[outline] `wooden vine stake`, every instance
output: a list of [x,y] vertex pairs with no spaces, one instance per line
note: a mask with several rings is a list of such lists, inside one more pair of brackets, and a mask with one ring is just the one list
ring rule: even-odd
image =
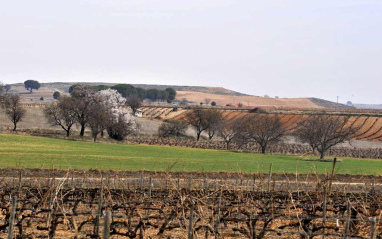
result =
[[270,192],[271,188],[270,188],[272,177],[272,171],[273,163],[270,164],[269,175],[268,188],[268,192]]
[[101,175],[101,186],[99,190],[99,195],[98,210],[96,218],[96,223],[94,233],[97,236],[101,235],[100,234],[100,224],[102,212],[103,206],[103,178]]
[[332,167],[331,176],[329,182],[329,190],[328,194],[330,195],[332,190],[332,182],[334,178],[334,173],[337,160],[337,158],[334,158]]
[[325,185],[324,187],[324,191],[323,208],[323,231],[322,238],[325,239],[326,227],[326,218],[327,202],[327,194],[328,192],[327,187],[329,186]]
[[215,227],[215,239],[218,239],[219,231],[220,215],[220,211],[222,196],[222,189],[220,189],[219,199],[218,204],[217,217]]
[[376,239],[376,217],[371,217],[373,218],[370,218],[371,225],[370,234],[370,239]]
[[13,238],[14,224],[15,217],[17,204],[17,196],[14,196],[12,200],[11,213],[10,212],[9,224],[8,239],[12,239]]
[[350,225],[350,223],[351,209],[350,202],[348,202],[347,207],[347,213],[345,227],[344,239],[347,239],[348,237]]
[[193,206],[191,206],[190,209],[189,221],[188,234],[188,239],[193,239]]
[[111,216],[111,212],[109,211],[107,211],[105,217],[104,223],[103,238],[105,239],[109,239],[110,235],[110,230]]

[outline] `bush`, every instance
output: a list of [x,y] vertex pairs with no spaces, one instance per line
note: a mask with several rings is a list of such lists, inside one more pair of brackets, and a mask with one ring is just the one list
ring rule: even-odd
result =
[[44,97],[41,97],[40,100],[43,101],[44,99]]
[[118,121],[112,124],[106,129],[108,134],[110,138],[120,141],[123,141],[129,135],[133,135],[137,134],[139,130],[139,126],[134,118],[131,117],[131,115],[120,115]]
[[216,102],[214,101],[212,101],[211,104],[211,106],[216,106]]
[[158,133],[159,137],[179,136],[183,135],[187,129],[188,127],[188,126],[185,122],[176,120],[170,120],[166,122],[163,122],[160,126],[158,130]]
[[53,93],[53,98],[56,99],[60,98],[60,94],[61,96],[60,92],[56,91]]

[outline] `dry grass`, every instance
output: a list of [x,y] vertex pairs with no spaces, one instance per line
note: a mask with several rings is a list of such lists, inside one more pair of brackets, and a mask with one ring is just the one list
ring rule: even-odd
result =
[[[26,117],[17,125],[18,129],[24,129],[39,130],[37,129],[46,130],[55,130],[65,132],[58,126],[53,126],[47,122],[43,114],[42,108],[38,107],[29,107],[25,109],[27,110]],[[137,118],[141,126],[141,133],[150,135],[157,134],[158,128],[161,123],[161,121],[142,118]],[[13,128],[12,122],[6,117],[4,109],[0,109],[0,129],[8,130]],[[73,127],[73,131],[76,135],[79,129],[76,125]]]
[[317,105],[310,101],[309,99],[305,98],[268,98],[253,96],[242,96],[222,95],[203,93],[199,92],[187,91],[177,91],[177,96],[175,97],[179,100],[185,98],[189,101],[204,102],[204,99],[209,98],[214,101],[219,105],[233,104],[236,105],[240,102],[246,107],[259,107],[257,106],[278,107],[313,108],[324,108]]

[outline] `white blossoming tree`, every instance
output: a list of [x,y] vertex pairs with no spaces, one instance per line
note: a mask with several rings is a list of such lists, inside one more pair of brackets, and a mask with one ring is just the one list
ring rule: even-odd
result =
[[98,134],[106,130],[111,138],[118,140],[124,140],[128,135],[135,134],[139,131],[139,125],[135,118],[130,114],[128,110],[124,107],[126,100],[122,95],[115,90],[107,89],[96,93],[93,96],[89,120],[88,124],[92,131],[94,141],[96,141]]

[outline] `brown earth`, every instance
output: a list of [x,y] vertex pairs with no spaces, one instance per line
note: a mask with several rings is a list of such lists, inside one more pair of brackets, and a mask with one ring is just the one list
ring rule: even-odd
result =
[[[363,114],[357,115],[349,115],[350,117],[349,124],[354,122],[354,126],[359,128],[358,132],[354,136],[353,140],[372,141],[382,141],[382,116],[372,114],[368,116]],[[189,109],[181,108],[177,111],[173,112],[171,108],[143,107],[143,118],[152,118],[164,120],[169,119],[184,120],[185,114]],[[283,113],[281,114],[270,114],[272,115],[276,115],[281,118],[284,123],[286,127],[290,128],[292,132],[298,121],[305,117],[309,117],[308,113],[304,114],[296,113]],[[227,119],[231,121],[247,116],[251,114],[248,110],[226,110],[222,109],[223,116]],[[338,114],[336,114],[332,117],[338,117]]]

